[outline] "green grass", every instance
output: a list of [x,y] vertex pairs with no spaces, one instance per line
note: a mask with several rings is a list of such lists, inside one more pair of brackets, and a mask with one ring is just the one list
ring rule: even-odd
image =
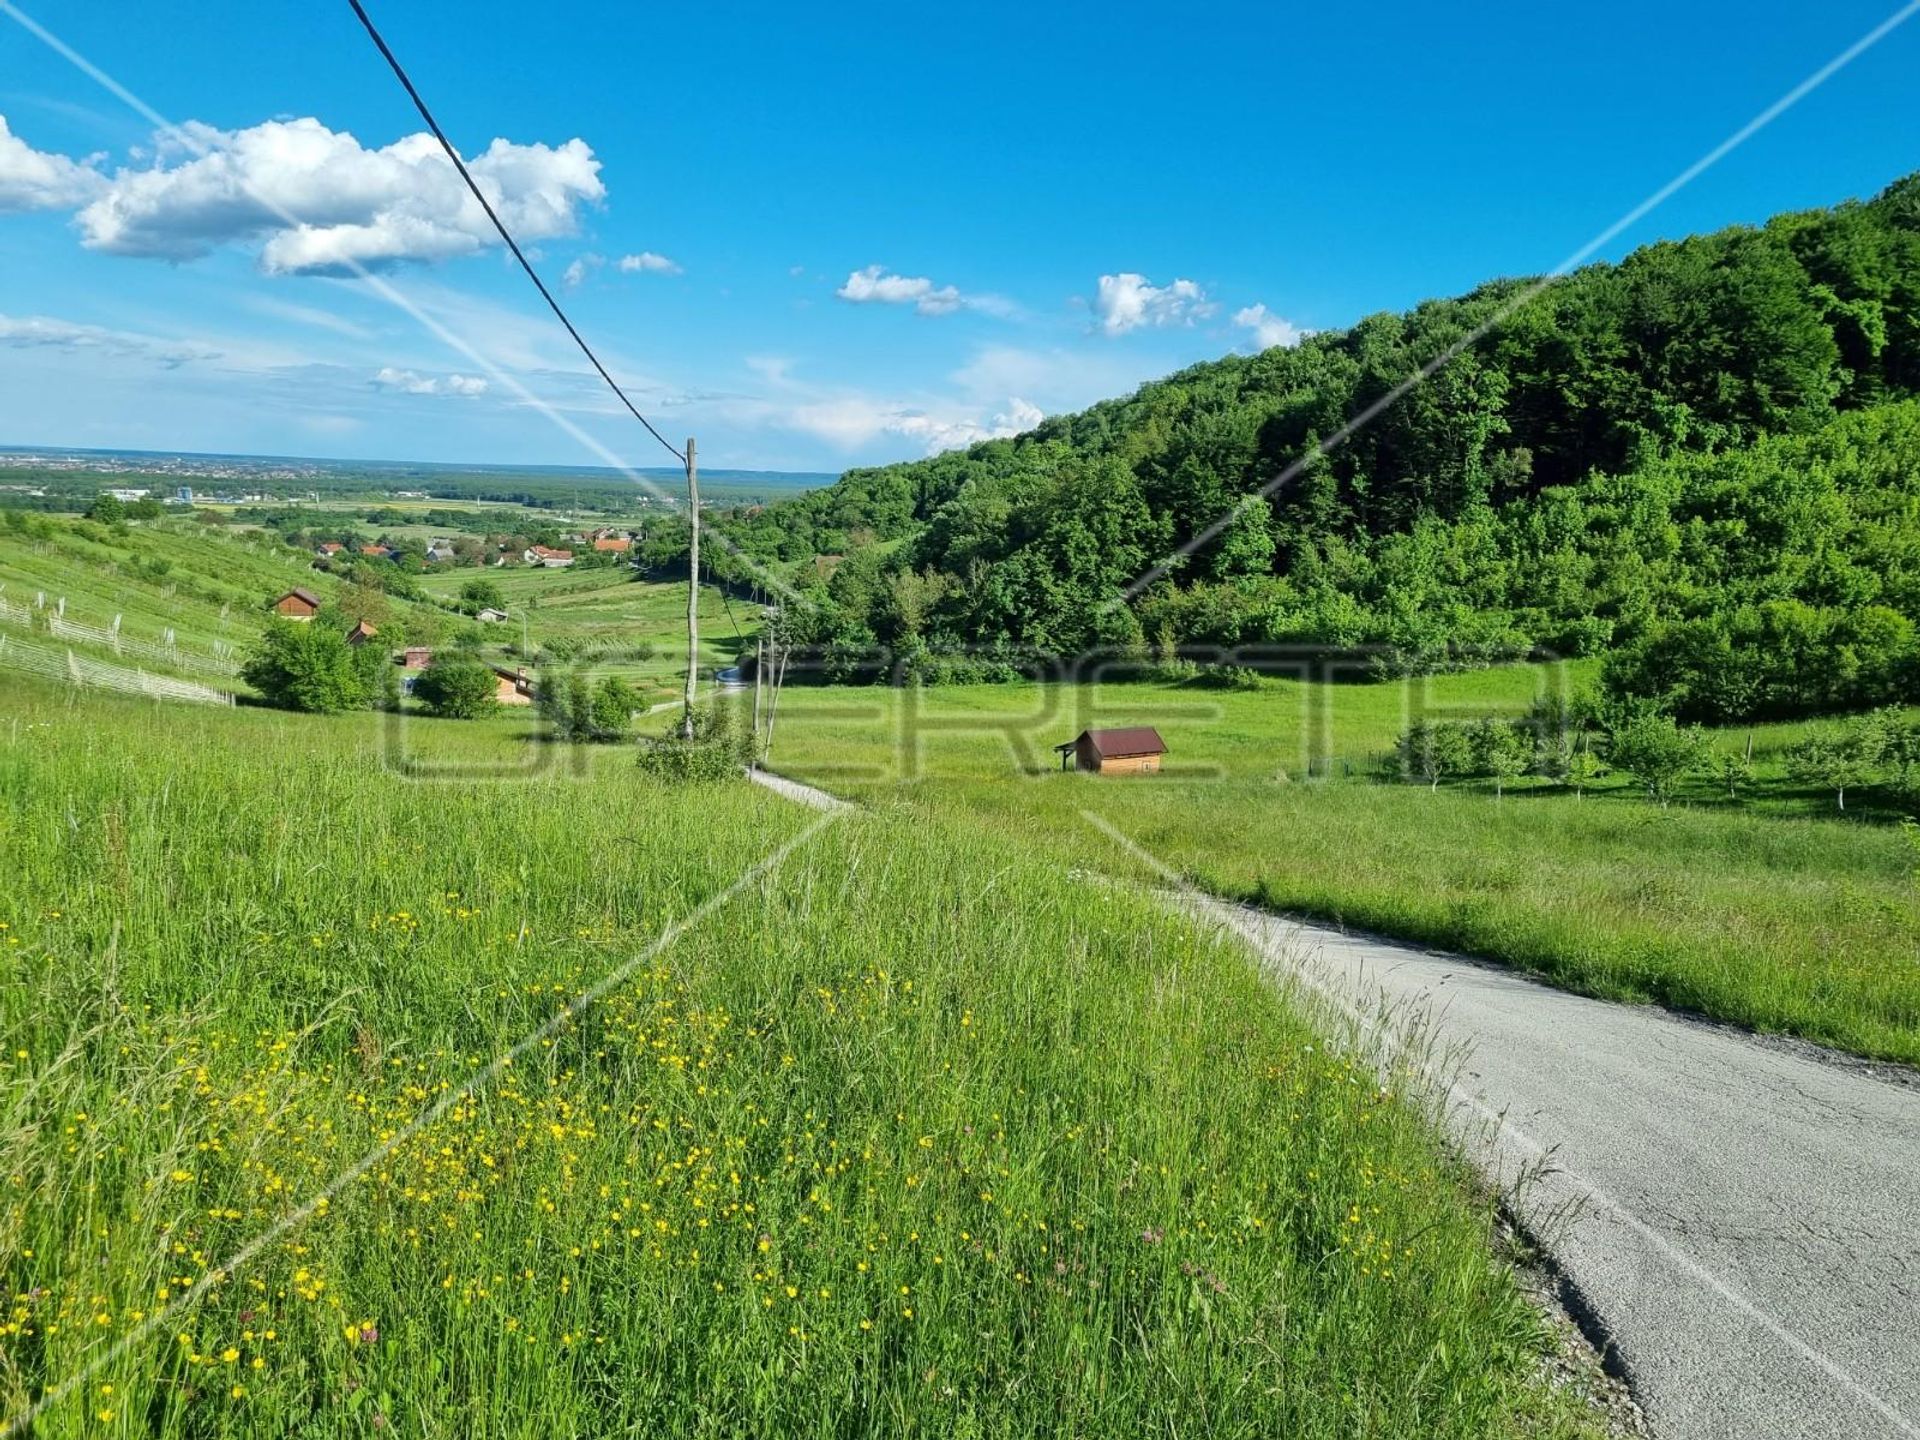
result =
[[[1085,818],[1096,813],[1176,870],[1216,893],[1500,960],[1582,992],[1693,1010],[1754,1029],[1798,1035],[1868,1056],[1920,1064],[1920,900],[1915,851],[1895,826],[1832,817],[1830,798],[1797,791],[1781,774],[1778,754],[1799,727],[1768,727],[1755,734],[1759,797],[1729,805],[1704,780],[1681,803],[1662,811],[1617,776],[1582,800],[1540,784],[1497,799],[1480,783],[1441,788],[1383,782],[1372,770],[1410,714],[1516,713],[1560,677],[1526,667],[1421,681],[1420,688],[1271,684],[1253,693],[1143,685],[1088,688],[974,687],[946,691],[790,690],[782,701],[774,767],[882,805],[949,820],[965,817],[1089,869],[1140,877],[1141,867]],[[1049,746],[1089,724],[1156,723],[1171,747],[1166,774],[1122,779],[1059,773]]]
[[[678,695],[685,674],[687,589],[684,583],[650,581],[623,567],[614,569],[566,570],[515,568],[442,572],[422,578],[427,593],[453,599],[477,575],[500,587],[512,620],[489,629],[503,640],[519,640],[524,617],[532,646],[559,646],[569,653],[608,655],[591,662],[592,673],[618,675],[641,687],[649,699]],[[700,662],[704,671],[737,663],[743,646],[750,652],[760,609],[744,601],[724,598],[715,586],[700,587]],[[652,649],[650,658],[635,658],[621,653],[638,645]]]
[[[1542,1330],[1494,1253],[1492,1209],[1435,1140],[1431,1119],[1306,1024],[1233,949],[1138,896],[1074,879],[1049,848],[914,814],[846,814],[662,946],[659,937],[815,818],[752,788],[658,789],[623,752],[531,745],[523,719],[467,724],[177,710],[14,684],[0,723],[5,980],[0,1000],[0,1261],[12,1307],[0,1328],[0,1404],[10,1416],[45,1398],[36,1436],[397,1434],[1491,1436],[1584,1434],[1576,1403],[1541,1380]],[[391,1147],[307,1219],[301,1207],[383,1141]],[[545,1024],[551,1030],[489,1079],[487,1063]],[[512,778],[408,779],[465,765]],[[592,1008],[568,1006],[614,972],[622,976]]]

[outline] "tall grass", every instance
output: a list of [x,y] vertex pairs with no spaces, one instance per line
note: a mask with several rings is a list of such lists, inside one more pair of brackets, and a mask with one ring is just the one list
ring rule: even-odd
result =
[[[0,732],[7,885],[0,1015],[0,1260],[12,1306],[0,1331],[0,1400],[9,1416],[44,1401],[36,1435],[434,1434],[1492,1436],[1578,1433],[1585,1421],[1537,1378],[1545,1341],[1491,1247],[1492,1218],[1417,1111],[1300,1021],[1231,948],[1139,898],[1074,877],[1042,849],[911,815],[846,815],[654,955],[649,945],[813,818],[745,787],[659,790],[617,751],[522,781],[417,783],[380,768],[365,720],[178,711],[16,689]],[[523,742],[513,725],[421,724],[410,737],[442,761],[512,757]],[[391,1151],[241,1266],[227,1260],[384,1142]],[[648,956],[594,1008],[562,1007],[635,955]],[[467,1094],[490,1060],[545,1023],[552,1035]]]
[[[964,817],[1088,868],[1138,876],[1137,865],[1082,816],[1090,808],[1199,884],[1222,894],[1501,960],[1588,994],[1673,1005],[1760,1030],[1799,1035],[1872,1057],[1920,1062],[1920,897],[1910,845],[1895,827],[1830,818],[1819,806],[1649,805],[1624,781],[1584,799],[1543,787],[1496,798],[1480,788],[1386,784],[1365,766],[1419,703],[1452,714],[1516,712],[1547,679],[1534,671],[1436,678],[1423,698],[1389,686],[1270,686],[1256,693],[1209,696],[1145,685],[1050,697],[1030,689],[987,687],[917,699],[886,691],[795,692],[783,699],[776,762],[791,773],[948,821]],[[1159,723],[1171,749],[1165,775],[1122,779],[1053,772],[1045,745],[1088,723]],[[1766,733],[1755,753],[1777,748],[1778,734]]]

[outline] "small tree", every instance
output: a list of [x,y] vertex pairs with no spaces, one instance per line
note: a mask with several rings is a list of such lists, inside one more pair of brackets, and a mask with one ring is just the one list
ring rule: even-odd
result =
[[505,609],[505,597],[499,585],[490,579],[478,578],[466,582],[461,591],[462,607],[468,614],[476,614],[483,609]]
[[1887,744],[1883,733],[1872,721],[1856,722],[1841,731],[1816,731],[1788,750],[1787,759],[1790,772],[1797,780],[1834,791],[1838,810],[1845,812],[1846,791],[1875,780]]
[[86,512],[86,518],[105,524],[117,523],[126,520],[126,506],[118,497],[106,492],[98,493]]
[[258,645],[243,666],[241,675],[272,704],[289,709],[318,713],[340,713],[366,707],[370,698],[367,680],[357,664],[355,652],[335,626],[275,619],[268,624]]
[[471,719],[493,714],[497,709],[498,678],[490,667],[472,656],[457,652],[439,652],[415,681],[414,694],[430,713],[443,718]]
[[629,739],[638,698],[632,686],[618,677],[608,675],[592,686],[583,675],[576,673],[561,680],[543,680],[536,691],[536,702],[543,717],[552,725],[557,738],[579,742],[616,743]]
[[1489,719],[1477,722],[1470,734],[1472,761],[1477,771],[1493,779],[1497,798],[1503,796],[1505,784],[1527,772],[1531,757],[1522,735],[1508,722]]
[[1741,790],[1751,783],[1753,776],[1752,762],[1742,749],[1717,750],[1712,754],[1711,767],[1716,781],[1724,787],[1729,800],[1737,799]]
[[1614,735],[1610,753],[1611,764],[1638,780],[1651,798],[1667,806],[1681,781],[1699,768],[1704,742],[1698,727],[1681,730],[1670,716],[1662,714],[1645,714],[1634,719]]
[[1467,772],[1473,761],[1471,746],[1462,727],[1454,723],[1421,721],[1414,724],[1399,738],[1396,747],[1404,775],[1427,780],[1430,789],[1436,789],[1442,778]]
[[1584,738],[1568,757],[1563,782],[1574,791],[1577,800],[1583,798],[1585,792],[1602,773],[1600,761]]

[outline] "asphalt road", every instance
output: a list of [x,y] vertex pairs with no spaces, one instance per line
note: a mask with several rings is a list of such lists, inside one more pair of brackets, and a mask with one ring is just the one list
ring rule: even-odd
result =
[[1547,1159],[1547,1173],[1522,1189],[1518,1207],[1599,1325],[1661,1440],[1920,1440],[1920,1088],[1866,1068],[1645,1008],[1584,999],[1457,957],[1313,926],[1203,897],[1179,902],[1243,935],[1278,975],[1296,976],[1352,1016],[1377,1020],[1384,1001],[1389,1032],[1424,1014],[1451,1119],[1487,1171],[1507,1180]]

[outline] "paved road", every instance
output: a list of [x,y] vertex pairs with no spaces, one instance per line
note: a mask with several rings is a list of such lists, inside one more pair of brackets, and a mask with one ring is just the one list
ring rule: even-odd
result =
[[1447,1099],[1460,1130],[1485,1167],[1506,1178],[1549,1154],[1554,1169],[1526,1193],[1522,1208],[1609,1337],[1661,1440],[1845,1440],[1920,1439],[1920,1088],[1652,1009],[1584,999],[1457,958],[1194,897],[1181,902],[1244,936],[1276,971],[1298,976],[1350,1014],[1373,1015],[1383,999],[1402,1015],[1424,1010],[1441,1045],[1464,1047]]

